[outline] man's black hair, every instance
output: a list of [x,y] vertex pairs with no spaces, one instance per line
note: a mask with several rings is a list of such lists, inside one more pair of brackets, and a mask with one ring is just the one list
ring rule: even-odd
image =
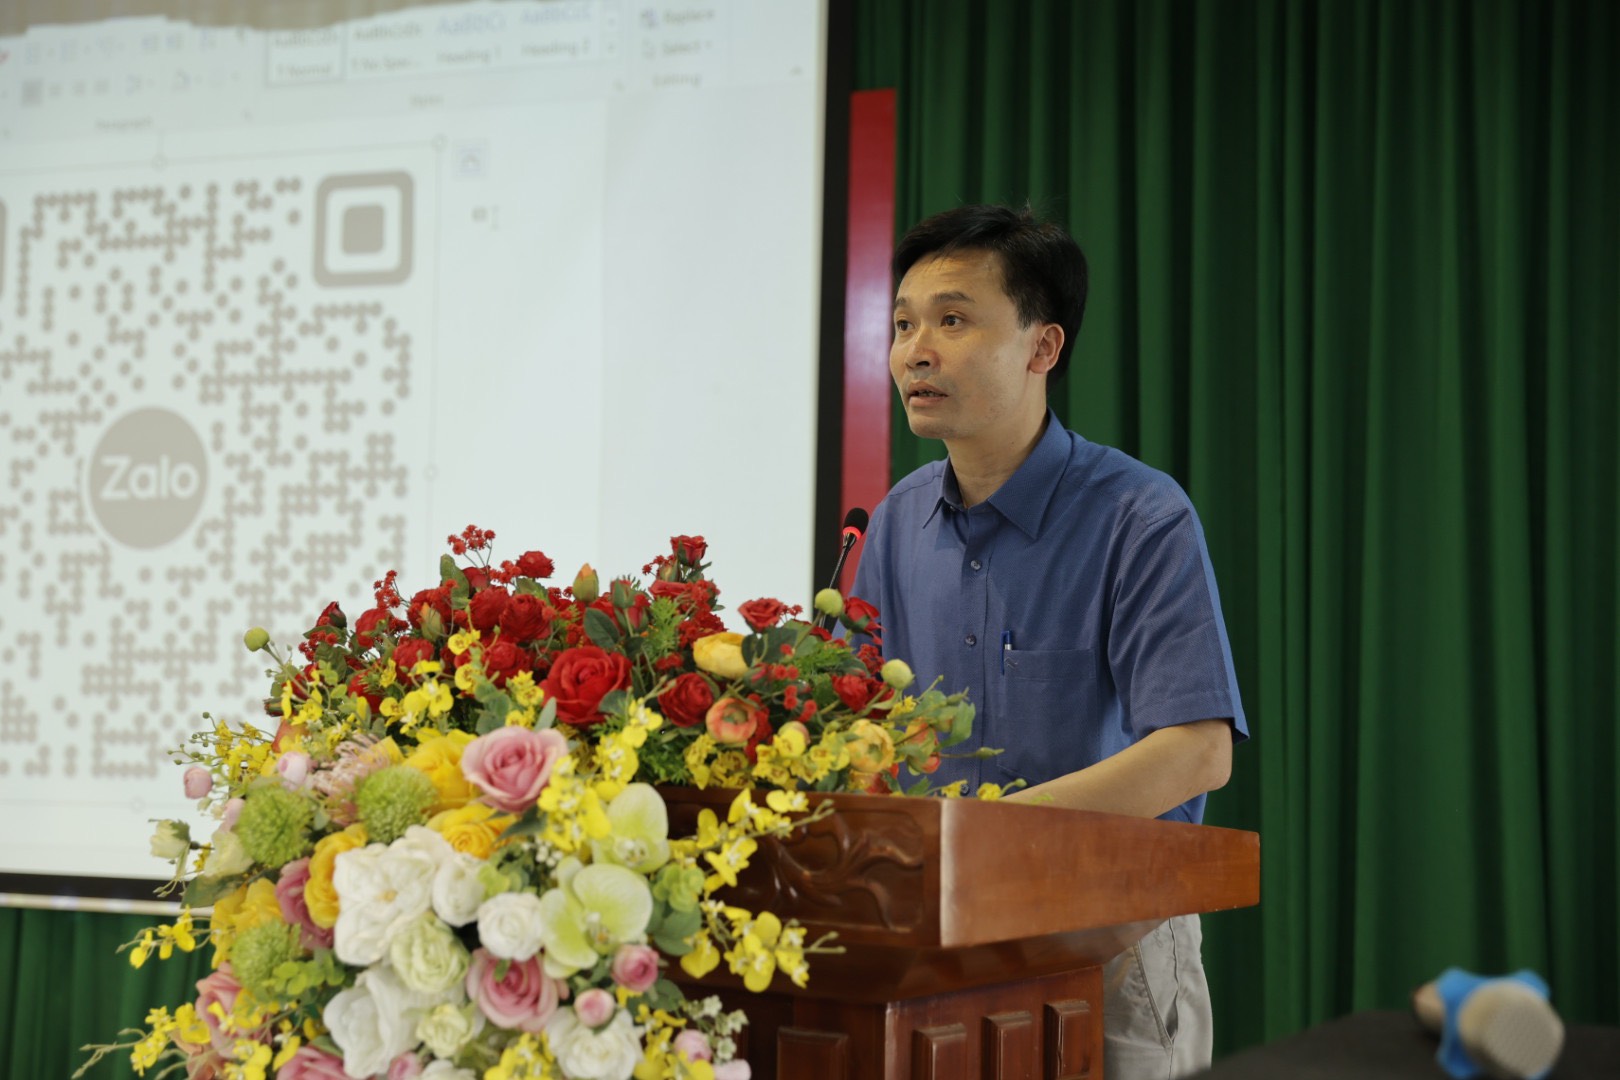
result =
[[925,258],[982,250],[997,255],[1007,296],[1016,304],[1022,326],[1038,322],[1055,322],[1064,330],[1064,340],[1057,362],[1049,373],[1049,381],[1061,377],[1067,369],[1083,317],[1087,293],[1088,272],[1085,257],[1075,240],[1059,225],[1040,221],[1027,206],[1020,210],[994,205],[966,205],[939,213],[916,224],[900,239],[890,264],[896,287],[913,265]]

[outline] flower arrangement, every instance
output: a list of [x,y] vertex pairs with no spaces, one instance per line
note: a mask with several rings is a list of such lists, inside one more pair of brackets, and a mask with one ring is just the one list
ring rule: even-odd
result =
[[[766,597],[739,606],[748,634],[724,629],[702,537],[679,536],[642,571],[652,580],[614,579],[605,590],[589,565],[565,589],[545,584],[555,566],[538,550],[495,565],[489,532],[473,527],[450,537],[437,585],[405,598],[392,571],[375,584],[375,604],[351,623],[334,602],[289,654],[255,628],[243,642],[274,660],[266,709],[276,729],[216,721],[183,751],[185,790],[219,820],[206,843],[180,822],[159,822],[152,852],[173,861],[182,914],[128,943],[132,964],[211,945],[213,967],[192,1003],[153,1009],[127,1042],[91,1047],[91,1060],[128,1048],[136,1070],[247,1080],[611,1078],[725,1080],[748,1076],[734,1039],[746,1019],[710,998],[690,999],[666,975],[674,962],[695,980],[723,964],[757,992],[779,975],[805,986],[812,955],[837,949],[828,936],[811,943],[798,923],[727,904],[724,894],[760,844],[834,811],[806,792],[901,790],[900,765],[922,776],[906,790],[924,794],[941,752],[966,738],[974,711],[961,694],[907,693],[914,679],[903,661],[882,659],[876,610],[823,589],[810,622],[800,609]],[[704,809],[693,836],[672,836],[660,784],[738,789],[725,818]],[[820,625],[825,616],[870,640],[853,648]]]

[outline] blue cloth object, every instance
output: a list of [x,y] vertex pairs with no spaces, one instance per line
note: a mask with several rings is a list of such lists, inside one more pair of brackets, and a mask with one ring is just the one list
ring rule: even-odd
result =
[[[1206,719],[1231,717],[1238,742],[1248,736],[1211,564],[1195,511],[1174,479],[1132,458],[1067,431],[1049,410],[1043,436],[1019,468],[986,502],[964,509],[954,474],[945,462],[930,463],[901,480],[874,512],[852,593],[879,607],[885,656],[907,659],[924,689],[938,676],[946,693],[966,689],[977,711],[972,739],[947,753],[994,746],[1006,752],[990,759],[946,758],[933,782],[1004,783],[1016,777],[1035,785],[1106,759],[1159,728]],[[1206,798],[1201,795],[1163,815],[1167,818],[1200,823]]]
[[[1436,988],[1445,1006],[1445,1019],[1436,1059],[1447,1073],[1458,1080],[1465,1080],[1480,1075],[1482,1070],[1462,1046],[1458,1033],[1457,1017],[1468,997],[1481,986],[1495,981],[1510,981],[1524,984],[1545,1000],[1550,992],[1545,981],[1532,971],[1522,970],[1506,976],[1494,977],[1481,976],[1458,968],[1449,968],[1436,980]],[[1540,1080],[1551,1072],[1550,1068],[1527,1079]]]

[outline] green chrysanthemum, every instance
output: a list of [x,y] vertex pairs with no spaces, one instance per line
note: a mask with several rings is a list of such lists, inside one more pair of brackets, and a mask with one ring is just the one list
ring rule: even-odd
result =
[[396,765],[381,770],[366,778],[357,791],[355,803],[369,838],[374,842],[387,844],[403,835],[410,826],[423,823],[438,797],[437,790],[427,774],[409,765]]
[[303,955],[299,928],[279,922],[265,922],[242,931],[231,946],[230,958],[235,977],[261,1002],[272,1002],[280,997],[280,981],[275,976],[275,969],[281,964],[300,959]]
[[309,834],[315,808],[308,799],[278,786],[265,786],[248,794],[234,830],[249,857],[257,863],[272,867],[280,867],[309,853],[312,847]]

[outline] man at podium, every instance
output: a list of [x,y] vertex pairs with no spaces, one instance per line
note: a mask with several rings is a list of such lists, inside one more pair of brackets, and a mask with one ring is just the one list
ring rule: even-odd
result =
[[[938,677],[947,691],[967,689],[977,708],[973,747],[1003,748],[999,756],[947,758],[935,781],[1031,785],[1008,798],[1200,823],[1206,795],[1228,779],[1233,744],[1248,737],[1210,559],[1194,508],[1174,479],[1128,456],[1067,431],[1047,405],[1048,388],[1068,367],[1085,306],[1088,268],[1078,244],[1061,228],[1005,206],[964,206],[921,221],[900,241],[892,261],[896,292],[890,368],[914,435],[944,440],[948,456],[901,479],[874,512],[852,592],[879,607],[885,652],[908,659],[924,687]],[[1105,1067],[1110,1080],[1186,1075],[1210,1064],[1212,1027],[1198,916],[1168,920],[1104,969]]]

